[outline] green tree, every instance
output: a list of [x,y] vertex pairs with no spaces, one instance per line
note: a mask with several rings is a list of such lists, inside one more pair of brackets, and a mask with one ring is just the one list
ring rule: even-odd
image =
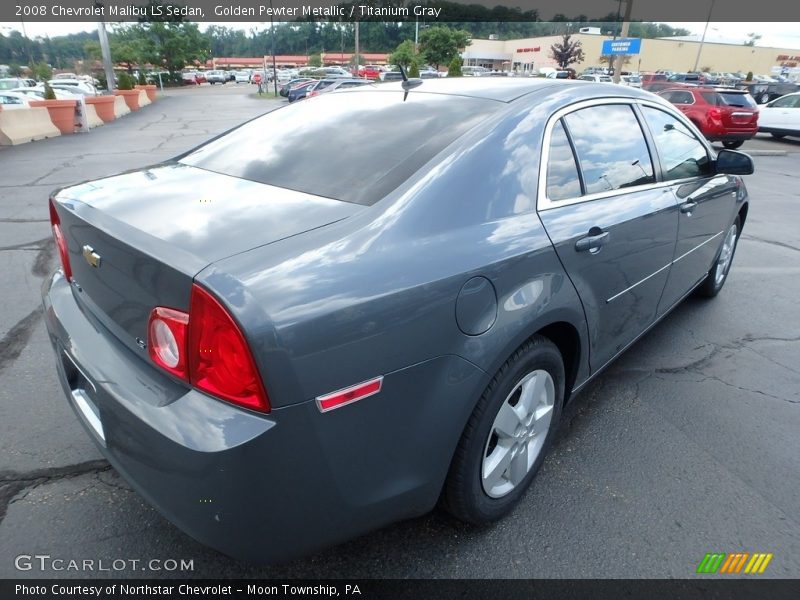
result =
[[419,36],[420,46],[420,54],[426,62],[431,64],[438,69],[439,65],[449,63],[459,55],[459,50],[467,46],[470,42],[470,34],[464,31],[442,26],[425,29]]
[[561,69],[565,69],[574,63],[582,62],[585,59],[580,40],[572,40],[570,33],[565,33],[562,37],[561,41],[551,45],[551,51],[550,56],[558,64]]
[[756,42],[763,37],[762,36],[761,34],[753,33],[749,33],[748,36],[748,40],[744,42],[745,47],[746,46],[755,46]]
[[49,65],[43,62],[40,62],[32,65],[31,69],[33,78],[39,81],[47,81],[52,79],[53,72]]
[[322,67],[322,61],[321,56],[318,52],[310,55],[308,61],[308,65],[314,67]]
[[447,76],[448,78],[455,77],[462,77],[462,67],[463,61],[459,56],[455,56],[449,64]]
[[403,66],[404,68],[408,68],[417,57],[417,53],[415,51],[413,42],[407,40],[400,43],[390,57],[390,63]]
[[200,31],[196,23],[171,21],[165,22],[154,21],[140,23],[128,27],[126,31],[126,39],[132,42],[128,47],[138,59],[139,64],[147,63],[165,68],[171,73],[178,72],[187,65],[196,61],[205,62],[210,54],[210,47],[209,40]]
[[123,72],[118,75],[118,86],[117,86],[119,90],[132,90],[134,87],[134,80],[127,72]]
[[419,70],[419,66],[416,59],[412,59],[409,67],[408,74],[408,78],[419,78],[420,75]]

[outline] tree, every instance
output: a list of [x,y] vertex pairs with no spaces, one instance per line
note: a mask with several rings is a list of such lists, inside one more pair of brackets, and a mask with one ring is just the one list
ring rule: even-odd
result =
[[555,60],[561,69],[565,69],[574,63],[582,62],[585,58],[580,40],[572,40],[570,33],[565,33],[562,37],[561,42],[551,45],[551,50],[550,57]]
[[312,67],[322,67],[322,61],[321,56],[318,52],[310,55],[308,61],[308,65]]
[[413,42],[406,40],[397,46],[396,50],[391,54],[390,63],[400,65],[407,69],[417,58],[417,54],[415,51]]
[[419,78],[420,74],[419,71],[419,66],[416,59],[412,59],[412,60],[409,66],[408,75],[409,78]]
[[420,54],[427,63],[431,64],[438,69],[439,65],[449,63],[455,58],[459,56],[459,50],[467,46],[470,42],[470,34],[464,31],[456,30],[444,26],[428,28],[419,35],[420,47]]
[[447,76],[448,78],[457,77],[462,77],[462,68],[463,61],[459,56],[455,56],[449,64]]
[[763,36],[761,34],[753,33],[749,33],[748,36],[748,40],[744,42],[745,47],[746,46],[755,46],[756,42]]
[[52,79],[53,72],[49,65],[43,62],[40,62],[32,65],[31,69],[33,78],[39,81],[47,81]]

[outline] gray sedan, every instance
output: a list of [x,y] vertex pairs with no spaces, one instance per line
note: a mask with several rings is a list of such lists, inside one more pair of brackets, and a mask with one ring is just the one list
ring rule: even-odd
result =
[[[50,216],[62,265],[43,286],[46,320],[66,397],[103,455],[159,511],[193,537],[234,557],[260,562],[281,561],[431,510],[439,502],[459,519],[480,524],[501,518],[522,498],[545,457],[566,402],[691,292],[713,298],[724,286],[748,211],[748,196],[741,176],[753,172],[749,156],[732,150],[714,151],[690,122],[668,102],[638,89],[583,82],[519,78],[472,78],[400,82],[327,94],[271,112],[166,163],[58,190],[50,200]],[[353,143],[337,147],[345,121]]]

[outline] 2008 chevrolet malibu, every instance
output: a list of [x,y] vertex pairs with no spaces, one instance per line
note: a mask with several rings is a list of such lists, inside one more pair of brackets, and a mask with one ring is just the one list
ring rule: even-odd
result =
[[741,176],[754,170],[750,156],[729,149],[715,153],[695,127],[668,103],[639,89],[584,82],[471,78],[399,83],[329,94],[266,114],[166,163],[58,190],[50,199],[50,217],[62,264],[43,287],[46,319],[62,384],[78,417],[110,463],[160,512],[196,539],[233,556],[260,562],[283,560],[431,510],[438,502],[460,519],[477,523],[499,519],[521,499],[545,457],[565,403],[691,292],[714,297],[726,280],[749,206]]

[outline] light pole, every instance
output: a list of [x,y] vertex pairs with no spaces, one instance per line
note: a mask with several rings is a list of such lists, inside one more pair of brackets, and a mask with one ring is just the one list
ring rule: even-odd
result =
[[703,47],[706,35],[709,25],[715,2],[715,0],[711,0],[709,11],[707,17],[706,23],[704,28],[694,66],[693,71],[697,71],[701,54]]
[[[626,0],[626,7],[624,19],[620,36],[623,39],[627,38],[629,29],[633,0]],[[618,84],[620,81],[620,75],[623,65],[624,55],[617,55],[615,61],[614,68],[613,81]]]
[[270,0],[270,13],[271,35],[271,50],[273,70],[273,77],[274,93],[277,98],[278,93],[277,88],[277,71],[276,67],[275,44],[275,35],[273,13],[272,0]]

